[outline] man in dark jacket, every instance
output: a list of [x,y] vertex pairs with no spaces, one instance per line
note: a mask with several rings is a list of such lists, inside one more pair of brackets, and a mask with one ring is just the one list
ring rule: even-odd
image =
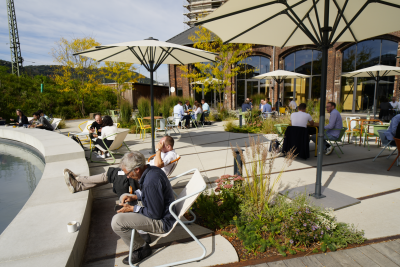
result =
[[[113,218],[111,224],[114,232],[119,235],[126,245],[130,246],[131,234],[132,229],[136,230],[133,242],[132,263],[136,263],[151,255],[152,251],[149,245],[150,241],[150,237],[147,232],[158,233],[165,233],[170,231],[176,220],[169,211],[170,204],[175,200],[172,187],[166,175],[160,168],[146,164],[143,154],[135,151],[125,154],[121,161],[120,166],[128,178],[138,181],[141,189],[135,191],[135,195],[123,195],[120,199],[123,206]],[[123,263],[129,265],[129,256],[123,260]]]

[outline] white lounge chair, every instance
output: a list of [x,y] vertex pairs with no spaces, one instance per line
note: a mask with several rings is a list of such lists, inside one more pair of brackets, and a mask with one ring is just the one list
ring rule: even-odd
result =
[[83,142],[88,143],[90,144],[90,148],[91,150],[91,140],[89,137],[90,132],[89,131],[91,126],[94,121],[95,120],[88,120],[78,125],[78,126],[81,131],[80,133],[69,132],[68,134],[68,138],[70,135],[74,135],[78,137],[81,141],[83,144]]
[[53,130],[54,131],[58,130],[61,134],[61,132],[58,128],[59,123],[63,120],[60,118],[54,118],[52,121],[51,126],[52,124]]
[[[113,164],[114,164],[116,160],[114,156],[114,154],[124,154],[122,153],[114,152],[123,146],[121,145],[124,144],[126,148],[130,151],[129,147],[126,145],[124,141],[126,137],[129,132],[129,130],[125,130],[108,136],[104,139],[108,139],[110,137],[115,135],[115,138],[110,147],[109,147],[103,142],[106,148],[107,149],[105,149],[99,145],[95,145],[95,147],[96,147],[104,153],[108,152],[113,159],[113,162],[110,162],[106,161],[106,163]],[[92,154],[94,153],[90,153],[90,161],[93,162],[104,163],[104,161],[93,161],[92,158]]]
[[[187,174],[195,172],[186,186],[181,192],[175,201],[170,204],[169,209],[170,213],[176,220],[176,221],[171,229],[168,233],[161,234],[151,233],[151,234],[159,237],[159,238],[167,236],[174,230],[175,226],[179,223],[186,231],[196,242],[199,245],[203,252],[199,257],[166,264],[158,266],[159,267],[173,266],[177,265],[201,260],[205,257],[206,253],[206,248],[186,226],[185,224],[188,224],[194,222],[194,220],[190,221],[182,221],[181,219],[188,209],[189,210],[200,194],[202,192],[206,189],[206,184],[203,178],[198,169],[192,169],[188,171],[172,178],[170,180],[174,180]],[[131,260],[132,250],[134,237],[136,230],[132,229],[130,248],[129,255],[129,264],[131,267],[135,267],[138,265],[132,265]],[[177,214],[174,213],[172,209],[175,205]],[[182,255],[184,255],[184,251],[181,251]]]

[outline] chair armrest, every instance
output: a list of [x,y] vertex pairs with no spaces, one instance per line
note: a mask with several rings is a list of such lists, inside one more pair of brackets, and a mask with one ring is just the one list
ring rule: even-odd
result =
[[169,179],[171,181],[181,177],[185,175],[193,172],[197,170],[196,168],[194,169],[190,169],[192,170],[187,171],[176,176]]
[[155,154],[153,155],[148,158],[148,162],[151,162],[149,161],[157,155]]

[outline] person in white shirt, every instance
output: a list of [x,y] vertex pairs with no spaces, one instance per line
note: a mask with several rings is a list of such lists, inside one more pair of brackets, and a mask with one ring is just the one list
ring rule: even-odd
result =
[[265,105],[265,100],[263,99],[261,99],[259,107],[259,109],[262,113],[263,110],[263,106]]
[[197,102],[195,111],[192,115],[192,117],[195,121],[196,119],[198,114],[202,114],[203,112],[202,108],[200,103],[198,103]]
[[292,99],[290,103],[289,102],[289,106],[292,111],[296,110],[297,106],[296,101],[295,103],[295,99]]
[[181,121],[185,119],[186,121],[185,126],[188,127],[190,122],[190,115],[184,115],[184,110],[182,105],[182,101],[178,101],[178,104],[176,106],[175,105],[173,110],[174,116],[174,118],[178,118],[180,122]]
[[392,102],[390,102],[390,103],[394,110],[398,111],[400,108],[399,102],[396,101],[395,97],[392,97]]
[[[108,146],[109,148],[115,139],[115,135],[118,131],[118,130],[117,126],[115,126],[111,117],[109,116],[104,116],[103,121],[101,134],[100,136],[93,134],[93,137],[97,138],[94,145],[100,145],[103,149],[107,149],[104,143]],[[95,150],[100,154],[95,156],[97,157],[104,158],[107,156],[109,156],[107,152],[107,155],[98,149],[96,147]],[[109,135],[114,135],[112,136]]]
[[173,160],[177,159],[177,155],[174,149],[173,148],[174,144],[174,140],[173,138],[169,136],[164,136],[166,137],[161,138],[159,142],[156,146],[156,153],[155,157],[148,163],[152,166],[155,166],[161,168],[167,176],[169,175],[174,165],[175,164],[170,164]]
[[294,126],[302,127],[307,128],[307,125],[314,126],[314,122],[310,114],[306,113],[306,105],[305,103],[301,103],[298,108],[299,110],[300,111],[291,114],[291,125]]

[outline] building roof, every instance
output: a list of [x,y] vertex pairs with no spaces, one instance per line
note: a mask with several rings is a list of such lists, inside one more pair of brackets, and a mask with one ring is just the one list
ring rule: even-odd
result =
[[[194,26],[182,32],[166,41],[167,42],[168,42],[180,45],[185,45],[192,46],[194,43],[188,38],[192,35],[195,35],[195,31],[198,31],[200,27]],[[214,34],[213,35],[214,37]]]

